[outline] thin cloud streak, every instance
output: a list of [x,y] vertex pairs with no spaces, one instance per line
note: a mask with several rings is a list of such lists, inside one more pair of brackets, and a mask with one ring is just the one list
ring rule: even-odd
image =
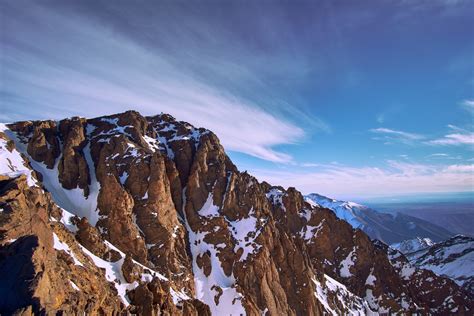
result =
[[474,115],[474,100],[464,100],[461,104],[461,106],[472,114]]
[[473,145],[474,143],[474,133],[467,133],[463,134],[457,133],[451,133],[453,134],[448,134],[443,137],[443,138],[432,140],[427,142],[427,144],[434,145]]
[[442,145],[440,146],[452,145],[456,146],[463,145],[474,145],[474,133],[467,130],[451,124],[450,123],[447,127],[453,131],[453,133],[450,133],[440,138],[428,141],[426,144],[433,145]]
[[370,129],[369,132],[376,134],[381,136],[373,137],[374,140],[384,141],[385,144],[390,144],[394,142],[403,143],[403,144],[412,145],[417,141],[424,139],[425,137],[422,135],[386,128],[376,128],[374,129]]
[[[464,158],[460,155],[453,156],[445,153],[435,153],[427,156],[425,157],[429,160],[434,160],[432,159],[439,160],[461,160]],[[470,160],[465,160],[468,161]]]
[[423,139],[425,137],[424,136],[417,134],[400,131],[386,128],[377,128],[375,129],[371,129],[370,131],[374,133],[393,135],[404,139],[413,140]]
[[440,138],[429,140],[425,140],[426,136],[423,135],[385,128],[369,129],[370,132],[381,135],[380,137],[373,137],[372,139],[380,141],[384,141],[385,144],[391,144],[395,142],[402,143],[408,145],[422,144],[429,145],[442,145],[440,146],[449,145],[474,145],[474,133],[462,128],[449,124],[448,126],[453,132],[445,135]]
[[[452,145],[456,146],[465,145],[474,145],[474,132],[467,129],[456,126],[452,124],[448,124],[447,126],[452,132],[440,138],[428,141],[427,144],[432,145],[436,145],[447,146]],[[461,106],[464,110],[468,111],[471,116],[474,115],[474,100],[465,100],[461,102]],[[468,128],[472,130],[474,126],[471,118],[471,123]]]

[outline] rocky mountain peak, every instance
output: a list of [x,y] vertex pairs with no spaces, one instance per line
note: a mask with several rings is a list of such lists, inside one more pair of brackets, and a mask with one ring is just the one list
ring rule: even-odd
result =
[[[416,268],[400,253],[379,242],[374,242],[361,230],[338,218],[333,211],[307,201],[298,190],[271,185],[239,171],[226,154],[216,135],[208,130],[178,121],[168,114],[146,117],[133,110],[119,114],[89,119],[75,117],[58,121],[27,121],[2,126],[0,148],[1,170],[0,221],[1,227],[0,286],[4,298],[0,302],[0,311],[7,313],[118,313],[192,315],[279,315],[360,314],[421,311],[434,314],[456,312],[469,314],[472,309],[472,295],[447,278]],[[21,299],[13,300],[7,294],[9,287],[23,293]],[[422,283],[423,296],[418,293]]]

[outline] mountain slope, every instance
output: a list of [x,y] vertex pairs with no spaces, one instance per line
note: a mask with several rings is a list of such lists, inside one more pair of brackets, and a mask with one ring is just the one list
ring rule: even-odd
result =
[[399,213],[395,215],[378,212],[366,206],[351,202],[341,201],[335,200],[315,193],[305,196],[306,201],[313,204],[333,210],[339,218],[345,220],[355,228],[361,229],[372,238],[381,240],[389,244],[392,244],[406,240],[412,239],[418,236],[425,236],[435,241],[445,240],[454,234],[441,227],[430,223],[421,219]]
[[474,293],[474,238],[465,236],[457,235],[445,241],[434,244],[427,243],[419,245],[420,247],[414,248],[404,247],[404,245],[411,244],[418,244],[418,239],[415,241],[407,241],[400,244],[392,245],[392,247],[400,250],[410,261],[414,265],[420,268],[430,270],[439,275],[444,275],[449,277],[459,285]]
[[[5,295],[0,304],[2,314],[21,313],[109,314],[126,312],[149,316],[158,313],[177,315],[237,315],[281,315],[364,314],[421,310],[435,314],[457,312],[468,315],[472,309],[472,296],[450,280],[411,266],[402,255],[393,255],[385,245],[374,242],[363,232],[338,219],[332,211],[306,203],[300,192],[293,188],[286,189],[259,182],[249,174],[239,172],[227,156],[217,137],[210,131],[194,127],[164,114],[147,118],[131,111],[120,114],[90,119],[74,118],[57,121],[20,122],[2,127],[0,154],[1,163],[0,198],[0,292]],[[12,287],[20,299],[10,300],[8,294]]]
[[427,252],[431,246],[435,244],[431,239],[427,238],[422,238],[418,237],[414,239],[407,240],[397,243],[390,245],[393,248],[401,252],[409,259],[416,258]]

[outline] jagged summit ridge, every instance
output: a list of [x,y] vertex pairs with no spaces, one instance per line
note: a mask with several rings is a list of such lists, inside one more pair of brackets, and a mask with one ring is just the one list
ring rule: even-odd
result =
[[[27,244],[31,254],[23,265],[28,266],[39,281],[33,284],[24,276],[13,273],[19,281],[18,290],[31,289],[21,302],[0,301],[0,310],[15,311],[76,313],[86,311],[92,313],[128,312],[149,315],[159,312],[184,315],[228,314],[269,315],[356,314],[424,310],[435,314],[456,310],[467,314],[471,309],[471,297],[450,280],[415,268],[381,244],[373,243],[365,233],[338,219],[332,211],[308,204],[297,190],[271,186],[237,170],[212,132],[194,127],[164,114],[145,118],[136,112],[131,111],[120,114],[90,119],[75,118],[58,121],[33,121],[10,124],[3,128],[0,156],[3,165],[12,161],[10,155],[20,156],[1,177],[1,248],[7,255],[0,258],[1,276],[10,273],[8,262],[17,262]],[[20,221],[40,222],[28,231],[15,228]],[[424,284],[422,297],[415,293],[420,282]],[[45,257],[50,258],[45,265],[37,264]],[[9,278],[1,285],[12,286]],[[25,242],[29,235],[37,242]],[[106,311],[101,302],[109,301]]]

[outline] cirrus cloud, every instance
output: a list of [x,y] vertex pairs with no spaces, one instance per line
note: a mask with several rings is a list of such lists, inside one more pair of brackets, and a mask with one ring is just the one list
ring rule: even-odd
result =
[[474,114],[474,100],[464,100],[461,104],[462,107],[468,111],[472,113],[470,114]]
[[457,133],[451,133],[453,134],[448,134],[443,137],[443,138],[432,140],[426,143],[433,145],[470,145],[474,144],[474,133],[467,133],[463,134]]
[[388,128],[377,128],[371,129],[369,131],[376,134],[381,135],[373,138],[373,139],[377,140],[381,140],[388,144],[394,142],[398,142],[406,144],[414,144],[414,142],[425,138],[423,135],[396,130]]
[[448,128],[452,130],[452,132],[440,138],[425,142],[430,145],[474,145],[474,133],[462,128],[456,126],[449,123]]
[[[292,161],[292,156],[273,148],[278,145],[296,143],[305,136],[305,131],[287,118],[267,111],[264,106],[232,92],[228,85],[221,85],[201,79],[203,74],[186,70],[194,64],[212,71],[216,66],[213,59],[190,55],[184,68],[173,62],[174,51],[164,50],[159,47],[151,49],[106,26],[79,15],[63,15],[44,6],[32,3],[26,11],[12,3],[5,3],[3,9],[12,14],[3,14],[2,49],[0,60],[2,71],[0,90],[0,106],[9,115],[0,117],[4,119],[58,119],[66,116],[79,115],[89,117],[135,109],[145,115],[152,115],[165,112],[195,125],[205,127],[216,133],[227,150],[237,151],[272,162],[286,163]],[[237,76],[236,72],[247,73],[251,70],[236,67],[231,69],[233,77]],[[320,120],[314,120],[321,130],[328,130],[329,126]],[[287,110],[291,112],[291,105],[286,105]],[[250,72],[249,77],[258,75]]]

